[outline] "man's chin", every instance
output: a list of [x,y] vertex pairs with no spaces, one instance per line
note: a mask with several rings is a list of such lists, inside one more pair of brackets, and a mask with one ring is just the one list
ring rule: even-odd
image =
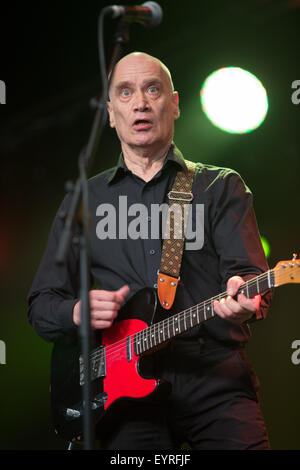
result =
[[144,147],[157,146],[159,142],[154,138],[151,137],[147,135],[139,135],[138,138],[132,140],[131,145],[133,147]]

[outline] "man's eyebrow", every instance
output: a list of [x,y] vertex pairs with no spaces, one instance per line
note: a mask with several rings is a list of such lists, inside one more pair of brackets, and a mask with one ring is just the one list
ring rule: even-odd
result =
[[118,90],[122,89],[123,88],[128,88],[132,86],[132,82],[128,81],[123,81],[121,82],[120,82],[115,85],[115,89]]
[[[149,78],[145,79],[142,83],[143,86],[146,86],[152,84],[162,84],[162,80],[156,77],[152,78]],[[133,82],[129,81],[125,80],[127,81],[122,81],[118,83],[115,85],[115,89],[118,90],[125,88],[129,88],[133,86]]]

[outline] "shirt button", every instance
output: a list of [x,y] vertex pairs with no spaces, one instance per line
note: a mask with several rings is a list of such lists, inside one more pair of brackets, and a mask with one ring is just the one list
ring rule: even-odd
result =
[[153,286],[155,289],[159,286],[157,284],[156,282]]
[[155,253],[155,250],[153,249],[152,249],[148,252],[152,255],[156,254]]

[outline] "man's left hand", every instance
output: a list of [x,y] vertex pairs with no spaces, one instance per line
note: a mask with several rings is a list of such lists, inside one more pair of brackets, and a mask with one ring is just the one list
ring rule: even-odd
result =
[[224,319],[229,321],[235,324],[240,325],[251,318],[258,310],[260,306],[261,296],[259,295],[249,299],[243,294],[238,294],[237,300],[233,300],[233,296],[235,296],[239,288],[245,281],[239,276],[233,276],[228,280],[227,285],[227,292],[228,296],[220,301],[214,301],[214,309],[217,315]]

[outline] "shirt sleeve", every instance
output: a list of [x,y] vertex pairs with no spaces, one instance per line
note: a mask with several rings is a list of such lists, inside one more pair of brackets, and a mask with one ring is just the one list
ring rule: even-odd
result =
[[79,298],[79,250],[77,246],[72,243],[67,257],[67,263],[63,265],[57,265],[55,261],[61,235],[64,225],[64,221],[61,215],[66,210],[68,205],[66,196],[53,222],[44,254],[28,295],[28,317],[29,321],[38,334],[47,341],[55,341],[65,334],[71,334],[75,332],[77,328],[73,321],[73,309]]
[[[253,197],[251,192],[238,174],[232,170],[223,169],[220,175],[219,187],[216,193],[212,231],[215,248],[219,257],[219,269],[222,281],[222,291],[226,290],[228,279],[233,276],[239,275],[246,281],[268,270],[269,269],[262,245],[253,206]],[[265,318],[271,301],[272,291],[270,290],[261,296],[261,302],[260,309],[257,313],[251,320],[260,319]]]

